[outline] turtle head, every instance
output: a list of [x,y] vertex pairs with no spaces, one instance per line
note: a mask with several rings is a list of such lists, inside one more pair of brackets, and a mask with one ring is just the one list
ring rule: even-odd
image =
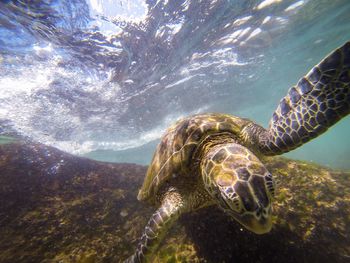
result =
[[274,192],[274,185],[272,177],[260,160],[250,151],[246,147],[233,143],[214,146],[204,155],[201,164],[201,171],[205,188],[223,210],[249,230],[255,233],[260,234],[266,233],[270,231],[272,225],[271,214],[271,202]]

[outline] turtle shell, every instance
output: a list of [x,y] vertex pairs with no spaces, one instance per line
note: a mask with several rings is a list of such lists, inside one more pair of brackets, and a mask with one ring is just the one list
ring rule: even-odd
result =
[[155,197],[158,190],[163,184],[171,178],[177,177],[196,176],[189,173],[193,162],[192,157],[200,142],[209,135],[226,132],[232,133],[235,137],[239,137],[240,132],[245,125],[250,121],[237,117],[225,114],[212,113],[210,114],[203,114],[191,116],[180,120],[166,130],[165,134],[162,136],[161,141],[158,145],[146,175],[142,186],[138,194],[138,200],[146,200],[155,204]]

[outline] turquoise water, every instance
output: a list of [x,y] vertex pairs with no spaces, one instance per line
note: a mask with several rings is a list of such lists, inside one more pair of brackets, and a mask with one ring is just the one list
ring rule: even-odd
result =
[[[31,5],[10,1],[0,3],[0,123],[0,133],[21,136],[50,145],[71,153],[106,161],[148,164],[161,135],[169,125],[181,117],[200,112],[223,112],[251,119],[266,127],[279,101],[293,85],[327,54],[350,39],[350,4],[349,0],[325,1],[317,0],[299,1],[160,1],[92,1],[40,1]],[[336,168],[350,169],[350,120],[347,116],[324,134],[306,145],[287,154],[288,157],[310,161]]]
[[[286,91],[293,85],[327,54],[333,49],[350,39],[350,5],[344,2],[338,5],[334,4],[328,5],[329,9],[317,15],[312,20],[299,21],[297,25],[292,26],[274,41],[270,48],[264,52],[263,64],[256,68],[258,77],[245,88],[237,87],[240,93],[243,89],[243,94],[238,94],[245,97],[237,102],[234,86],[230,87],[230,96],[217,102],[210,111],[227,112],[231,114],[248,118],[257,122],[266,127],[273,112],[280,99],[286,95]],[[348,116],[338,123],[316,139],[285,155],[291,158],[310,161],[335,168],[350,169],[350,120]],[[98,159],[114,161],[126,161],[133,160],[139,163],[147,164],[157,143],[150,143],[138,148],[117,152],[105,151],[94,152],[87,155]],[[236,77],[233,73],[230,77],[234,83]],[[316,5],[318,1],[313,1]],[[243,83],[238,85],[247,85]]]
[[14,138],[6,136],[0,136],[0,144],[6,144],[11,143],[15,141]]

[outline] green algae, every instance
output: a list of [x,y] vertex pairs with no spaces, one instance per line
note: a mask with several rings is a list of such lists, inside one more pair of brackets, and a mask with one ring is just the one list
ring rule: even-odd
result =
[[[45,146],[14,143],[0,146],[0,256],[0,262],[120,262],[133,253],[145,225],[155,208],[136,200],[138,189],[142,183],[147,167],[129,164],[108,164],[75,157]],[[273,206],[273,230],[265,235],[256,235],[245,230],[238,223],[215,207],[210,207],[182,216],[166,237],[155,257],[154,262],[280,262],[281,257],[286,262],[347,262],[350,254],[350,172],[333,170],[310,163],[290,160],[285,158],[266,158],[265,163],[276,180],[276,194]],[[50,168],[63,160],[64,164],[52,174]]]

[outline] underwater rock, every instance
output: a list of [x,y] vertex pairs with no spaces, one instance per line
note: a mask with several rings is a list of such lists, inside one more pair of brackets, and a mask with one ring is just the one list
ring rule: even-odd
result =
[[[0,145],[0,262],[120,262],[133,253],[139,237],[149,217],[155,209],[136,200],[137,192],[142,183],[147,167],[133,164],[116,164],[99,162],[74,156],[40,144],[16,142]],[[295,161],[279,157],[266,159],[267,167],[274,176],[277,184],[274,205],[274,226],[270,233],[263,235],[258,235],[248,232],[232,219],[215,207],[206,208],[183,216],[169,232],[156,256],[155,262],[350,262],[350,172],[336,171],[305,162]]]

